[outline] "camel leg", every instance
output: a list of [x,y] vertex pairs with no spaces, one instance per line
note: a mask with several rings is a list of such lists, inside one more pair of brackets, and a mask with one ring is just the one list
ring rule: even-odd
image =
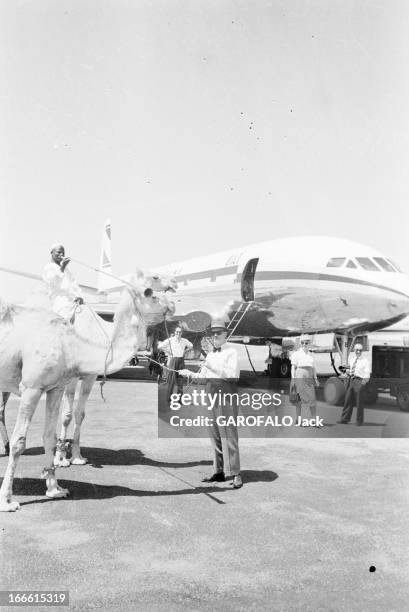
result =
[[5,423],[5,408],[11,392],[2,392],[2,398],[0,412],[0,431],[4,446],[5,451],[5,455],[9,455],[10,448],[8,435]]
[[18,460],[25,448],[27,432],[33,415],[42,394],[42,390],[36,389],[26,388],[22,394],[15,426],[11,439],[9,459],[5,476],[0,491],[0,511],[14,511],[20,508],[19,502],[12,502],[12,491],[14,475],[17,466]]
[[84,378],[81,382],[79,398],[75,409],[74,416],[75,423],[74,428],[71,463],[75,465],[80,465],[84,464],[88,461],[81,456],[80,445],[80,435],[81,425],[85,415],[85,406],[96,378],[95,374]]
[[46,497],[57,498],[65,497],[69,494],[69,490],[60,488],[55,477],[54,457],[54,453],[56,445],[56,429],[62,396],[65,388],[61,388],[55,388],[47,392],[46,401],[45,422],[44,426],[43,439],[45,454],[46,467],[45,467],[42,475],[46,480],[47,491],[46,492]]
[[57,467],[67,467],[70,465],[70,461],[66,458],[67,452],[66,447],[67,431],[72,419],[75,394],[77,383],[77,379],[75,379],[66,386],[62,404],[62,421],[60,438],[58,439],[54,461],[54,465]]

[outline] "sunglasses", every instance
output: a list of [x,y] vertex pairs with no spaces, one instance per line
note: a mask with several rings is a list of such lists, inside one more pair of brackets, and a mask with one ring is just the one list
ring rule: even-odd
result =
[[308,345],[311,343],[308,341],[301,341],[301,345]]

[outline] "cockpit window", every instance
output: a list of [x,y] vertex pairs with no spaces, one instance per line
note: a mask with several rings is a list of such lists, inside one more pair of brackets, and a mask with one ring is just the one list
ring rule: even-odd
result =
[[396,271],[401,272],[402,272],[402,271],[398,265],[393,261],[389,259],[386,260],[394,267]]
[[357,266],[351,258],[350,261],[349,259],[346,267],[349,268],[357,268]]
[[394,267],[385,259],[380,257],[374,257],[375,262],[384,270],[388,272],[394,272],[396,271]]
[[379,269],[371,259],[366,257],[355,257],[358,262],[365,270],[370,271],[379,271]]
[[346,258],[334,257],[329,260],[326,266],[327,267],[341,267],[344,263],[346,260]]

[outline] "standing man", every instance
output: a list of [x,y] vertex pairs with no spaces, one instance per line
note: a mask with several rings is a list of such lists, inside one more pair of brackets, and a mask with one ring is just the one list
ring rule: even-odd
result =
[[228,331],[224,321],[218,319],[211,322],[210,333],[213,346],[213,351],[209,352],[200,371],[196,373],[186,370],[180,370],[181,375],[196,378],[202,378],[207,379],[206,392],[214,397],[220,398],[212,409],[212,424],[209,428],[209,433],[214,452],[213,474],[203,479],[203,482],[224,482],[228,476],[232,477],[233,488],[238,489],[243,485],[240,473],[240,462],[238,438],[238,432],[236,423],[227,425],[218,425],[217,417],[222,416],[227,418],[233,416],[235,422],[237,418],[238,406],[227,402],[224,394],[237,393],[237,383],[240,372],[237,351],[226,344]]
[[51,248],[51,261],[45,265],[43,272],[43,279],[46,285],[52,308],[59,315],[66,319],[71,319],[76,305],[80,305],[84,303],[81,290],[77,284],[72,274],[67,268],[70,261],[70,257],[65,257],[65,250],[63,244],[54,244]]
[[364,421],[364,386],[368,383],[370,376],[370,367],[367,359],[362,355],[363,347],[361,344],[355,344],[354,351],[349,357],[348,364],[348,369],[349,379],[341,419],[338,423],[346,424],[350,421],[354,405],[357,407],[357,426],[361,426]]
[[[186,352],[190,351],[193,347],[192,343],[182,337],[182,327],[178,325],[175,329],[174,335],[164,341],[159,343],[158,348],[166,353],[168,357],[167,366],[173,370],[182,370],[185,366],[184,359]],[[175,383],[177,386],[177,392],[182,395],[183,391],[183,380],[181,376],[172,371],[170,371],[168,375],[168,398],[170,399]]]
[[158,299],[154,294],[153,290],[149,286],[144,292],[145,299],[142,313],[146,324],[147,348],[148,353],[152,355],[156,355],[161,323],[162,325],[169,310],[169,302],[162,299]]

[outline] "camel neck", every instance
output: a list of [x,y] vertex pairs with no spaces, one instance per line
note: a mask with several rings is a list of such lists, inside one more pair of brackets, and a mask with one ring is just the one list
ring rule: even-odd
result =
[[130,295],[126,292],[117,308],[113,323],[108,323],[104,321],[94,313],[94,319],[92,327],[94,333],[87,334],[88,338],[83,336],[80,349],[76,353],[81,356],[78,366],[81,373],[89,373],[108,374],[116,372],[126,365],[134,355],[142,342],[143,330],[143,325],[139,316],[135,314],[135,305]]

